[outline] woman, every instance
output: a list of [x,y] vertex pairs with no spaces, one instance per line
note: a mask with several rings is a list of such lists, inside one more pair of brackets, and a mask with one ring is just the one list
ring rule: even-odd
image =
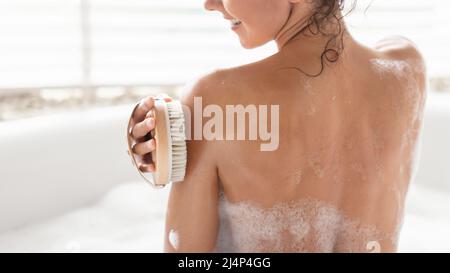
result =
[[[231,24],[243,47],[249,49],[258,47],[274,39],[278,47],[278,53],[257,62],[233,68],[217,70],[201,77],[183,91],[182,102],[193,110],[194,98],[201,97],[203,105],[214,104],[223,108],[227,105],[279,105],[279,144],[276,150],[263,153],[260,148],[261,141],[217,141],[197,140],[188,141],[188,163],[185,181],[172,185],[166,218],[165,250],[185,252],[233,251],[244,252],[395,252],[404,211],[405,196],[414,172],[415,154],[422,122],[423,109],[426,98],[426,76],[423,58],[415,46],[407,39],[400,37],[387,38],[370,47],[360,44],[350,35],[343,19],[343,1],[324,0],[205,0],[206,10],[220,12]],[[153,128],[154,120],[150,118],[143,119],[153,103],[152,97],[143,100],[134,118],[139,122],[133,129],[133,136],[139,140]],[[154,140],[136,144],[134,152],[147,158],[155,146]],[[147,160],[140,165],[143,170],[151,172],[155,167]]]

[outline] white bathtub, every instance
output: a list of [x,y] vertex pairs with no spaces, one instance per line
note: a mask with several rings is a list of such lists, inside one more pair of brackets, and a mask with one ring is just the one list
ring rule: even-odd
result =
[[125,126],[131,106],[120,107],[102,108],[86,111],[75,111],[8,122],[0,122],[0,232],[15,227],[60,214],[96,200],[109,189],[123,182],[139,178],[130,166],[130,161],[126,153],[125,138]]
[[[125,152],[124,128],[131,106],[124,106],[61,114],[0,124],[0,252],[11,251],[136,251],[157,252],[162,250],[163,226],[168,189],[156,191],[144,183],[133,169]],[[430,95],[426,112],[420,165],[416,180],[411,187],[399,250],[403,252],[430,251],[450,251],[450,169],[448,158],[450,151],[450,95]]]

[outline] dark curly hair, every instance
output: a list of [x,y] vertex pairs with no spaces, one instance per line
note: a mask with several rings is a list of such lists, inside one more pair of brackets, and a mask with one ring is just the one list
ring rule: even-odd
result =
[[[315,74],[310,74],[297,67],[288,67],[282,69],[294,69],[310,77],[317,77],[321,75],[325,67],[325,61],[332,63],[334,63],[338,61],[340,55],[344,48],[343,37],[344,33],[344,29],[341,22],[345,16],[346,16],[355,8],[356,0],[354,0],[352,6],[346,14],[340,15],[344,9],[345,0],[309,0],[313,5],[313,13],[308,20],[308,24],[302,29],[299,32],[296,36],[302,34],[306,36],[317,35],[322,35],[329,38],[320,57],[321,63],[321,68],[319,72]],[[310,34],[305,33],[308,29]],[[330,28],[330,26],[336,26]]]

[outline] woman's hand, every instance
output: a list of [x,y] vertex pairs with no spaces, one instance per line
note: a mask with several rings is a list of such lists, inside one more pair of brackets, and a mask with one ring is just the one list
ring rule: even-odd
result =
[[[151,114],[151,110],[154,106],[155,98],[150,96],[141,100],[139,104],[135,110],[132,117],[132,124],[134,124],[131,131],[131,136],[136,143],[132,148],[133,156],[135,156],[137,165],[142,172],[155,172],[155,166],[152,160],[151,152],[155,150],[156,146],[155,139],[151,138],[150,132],[154,129],[156,123],[155,119]],[[172,100],[170,97],[164,97],[164,100],[168,102]]]

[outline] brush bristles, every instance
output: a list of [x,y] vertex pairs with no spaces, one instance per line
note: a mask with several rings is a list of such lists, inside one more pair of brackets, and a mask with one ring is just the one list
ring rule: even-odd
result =
[[167,102],[168,115],[169,117],[169,126],[171,142],[172,158],[171,179],[172,182],[178,182],[183,180],[185,175],[187,159],[186,137],[185,132],[185,123],[184,114],[180,102],[177,101]]

